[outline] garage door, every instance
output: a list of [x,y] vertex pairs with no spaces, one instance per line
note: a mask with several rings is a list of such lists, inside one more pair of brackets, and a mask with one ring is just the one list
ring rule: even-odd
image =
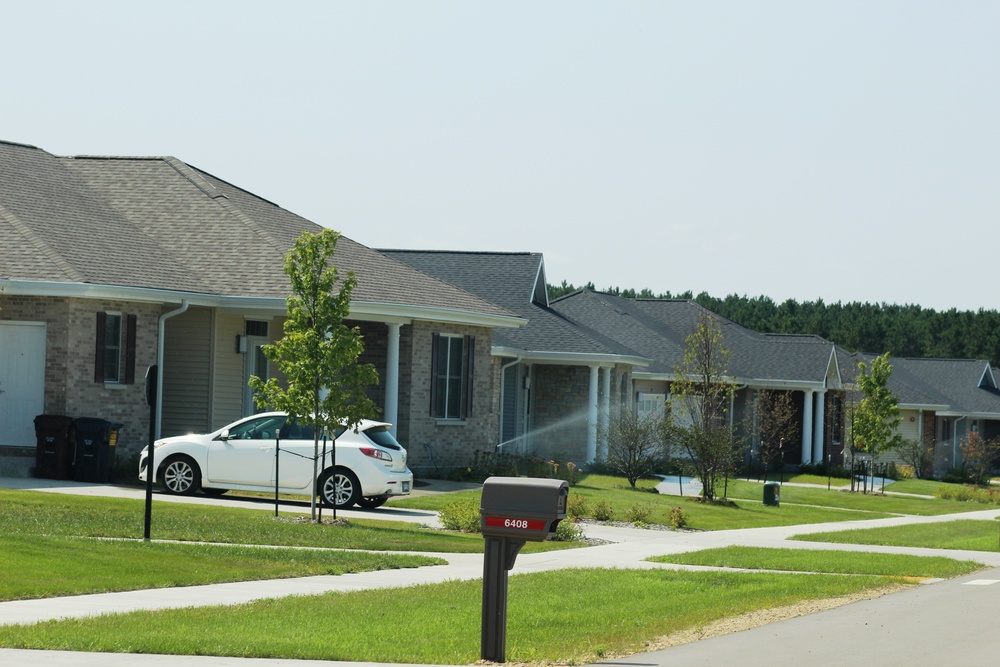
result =
[[0,322],[0,446],[35,446],[33,418],[44,411],[44,385],[46,328],[44,323]]

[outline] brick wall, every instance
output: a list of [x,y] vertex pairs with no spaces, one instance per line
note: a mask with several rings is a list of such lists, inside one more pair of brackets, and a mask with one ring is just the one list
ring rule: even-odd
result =
[[[44,413],[75,417],[96,417],[125,423],[120,435],[118,455],[137,451],[146,444],[148,437],[148,408],[145,403],[143,378],[147,367],[155,362],[157,321],[161,311],[159,305],[117,301],[28,296],[5,295],[0,320],[39,321],[46,323],[46,360],[44,402]],[[111,385],[94,382],[94,363],[96,332],[96,312],[111,311],[137,315],[136,368],[135,385]]]
[[[401,377],[407,377],[405,406],[407,423],[405,437],[401,431],[400,441],[408,447],[411,468],[418,468],[428,457],[424,444],[432,444],[436,463],[444,468],[466,465],[472,461],[476,451],[491,451],[496,443],[497,427],[496,406],[492,400],[494,389],[494,375],[491,356],[491,330],[487,328],[450,325],[417,321],[401,330]],[[474,336],[476,340],[472,412],[465,420],[440,420],[430,416],[430,393],[432,338],[433,333]],[[403,387],[401,382],[400,415],[404,411]]]
[[551,366],[535,365],[534,428],[530,440],[532,449],[537,455],[564,461],[586,461],[587,426],[590,374],[589,367],[573,366]]

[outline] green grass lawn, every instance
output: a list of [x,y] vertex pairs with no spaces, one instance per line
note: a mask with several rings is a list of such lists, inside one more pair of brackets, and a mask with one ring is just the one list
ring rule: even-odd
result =
[[[477,534],[464,534],[428,529],[412,523],[363,519],[352,519],[347,526],[320,525],[303,521],[303,514],[282,514],[279,521],[268,511],[216,506],[181,504],[154,500],[151,537],[159,540],[206,541],[239,544],[315,547],[399,551],[475,553],[483,551],[483,538]],[[144,501],[131,499],[107,498],[0,489],[0,535],[47,535],[97,537],[142,538],[144,523]],[[526,547],[525,551],[579,547],[573,543],[545,542]]]
[[442,564],[444,559],[413,555],[305,549],[252,547],[237,545],[182,544],[30,535],[2,535],[0,539],[0,551],[4,557],[4,566],[0,578],[0,600],[31,599],[92,593],[322,575],[333,575],[356,572]]
[[798,535],[791,538],[802,541],[933,548],[995,552],[1000,551],[1000,522],[981,520],[958,520],[938,523],[916,524],[894,527],[863,529]]
[[[479,659],[482,582],[453,582],[443,584],[270,600],[223,608],[200,608],[136,613],[0,628],[0,647],[117,652],[470,665]],[[506,655],[509,662],[557,662],[577,665],[644,650],[649,641],[728,616],[815,599],[837,597],[899,584],[900,580],[885,577],[763,573],[679,572],[664,570],[573,570],[510,576]]]
[[961,561],[948,558],[826,550],[765,548],[740,546],[730,546],[655,557],[647,559],[653,562],[764,570],[913,577],[922,578],[949,578],[963,575],[985,568],[983,564],[971,561]]
[[[981,510],[984,506],[948,500],[853,493],[834,486],[832,490],[788,485],[782,486],[779,507],[763,506],[763,484],[734,478],[728,482],[728,499],[735,501],[735,507],[694,502],[688,497],[658,494],[654,491],[659,480],[640,480],[634,490],[623,479],[604,475],[585,475],[570,491],[571,504],[574,496],[586,498],[591,507],[598,501],[609,503],[614,509],[616,518],[622,518],[632,506],[649,508],[648,523],[669,524],[670,511],[679,506],[687,518],[689,527],[702,530],[718,530],[818,523],[880,518],[896,515],[926,516]],[[407,498],[391,501],[394,506],[437,511],[446,503],[462,497],[479,498],[479,489],[455,493]]]

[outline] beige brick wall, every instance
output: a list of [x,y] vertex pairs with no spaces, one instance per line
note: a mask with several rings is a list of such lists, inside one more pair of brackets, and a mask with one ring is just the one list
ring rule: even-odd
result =
[[[157,320],[161,312],[159,305],[109,300],[4,295],[0,319],[7,320],[46,322],[46,367],[44,401],[44,413],[80,417],[95,417],[125,423],[119,439],[119,455],[125,450],[136,452],[147,443],[149,423],[143,381],[147,367],[155,362]],[[135,385],[113,385],[94,382],[94,363],[96,332],[96,312],[111,311],[137,315],[137,329]]]
[[[491,330],[487,328],[449,325],[425,322],[416,322],[401,330],[401,377],[406,377],[406,430],[400,436],[402,443],[408,447],[410,466],[418,468],[426,459],[428,453],[423,444],[432,444],[436,463],[444,467],[466,465],[472,461],[476,451],[491,451],[497,440],[497,423],[496,406],[493,400],[495,376],[491,356]],[[435,332],[443,334],[475,336],[476,341],[472,415],[464,420],[439,420],[430,416],[430,392],[432,336]],[[400,413],[403,418],[404,403],[401,385]]]

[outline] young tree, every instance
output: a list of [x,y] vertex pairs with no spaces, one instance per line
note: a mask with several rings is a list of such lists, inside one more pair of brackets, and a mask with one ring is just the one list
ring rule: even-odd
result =
[[932,472],[934,441],[932,436],[926,434],[920,439],[913,439],[905,440],[900,446],[898,452],[903,462],[912,467],[917,478],[925,479],[931,476]]
[[607,463],[614,470],[627,478],[632,488],[635,488],[636,481],[661,467],[665,459],[662,419],[655,415],[640,416],[629,409],[611,417],[602,435],[607,445]]
[[899,414],[898,399],[887,387],[893,369],[887,353],[873,359],[869,365],[859,361],[858,367],[857,384],[861,397],[853,414],[852,437],[855,450],[869,453],[874,461],[885,452],[902,445],[903,438],[896,430],[901,421]]
[[980,485],[988,483],[988,475],[1000,453],[1000,439],[996,438],[987,439],[982,437],[976,432],[970,432],[959,444],[959,448],[962,454],[964,468],[972,483]]
[[708,501],[715,500],[717,482],[724,477],[735,463],[736,445],[729,417],[734,388],[727,377],[730,354],[723,346],[722,331],[716,319],[702,311],[699,315],[693,332],[686,338],[683,361],[675,370],[676,378],[671,385],[672,408],[665,427],[668,441],[686,456],[702,484],[702,499]]
[[766,389],[757,392],[754,414],[749,416],[751,423],[748,432],[757,439],[759,454],[765,469],[765,482],[768,469],[781,457],[783,444],[796,442],[799,437],[799,424],[797,420],[791,392]]
[[[335,438],[338,428],[355,428],[363,419],[375,416],[377,409],[365,392],[365,387],[378,382],[377,372],[371,364],[359,364],[358,359],[364,347],[358,328],[349,328],[344,322],[349,313],[351,293],[357,282],[351,271],[344,278],[331,263],[339,233],[332,230],[324,230],[316,235],[304,231],[284,260],[284,270],[291,282],[291,292],[286,301],[288,317],[284,325],[284,336],[273,344],[262,347],[265,357],[277,364],[287,386],[272,378],[266,382],[254,376],[250,381],[258,407],[269,406],[273,409],[287,412],[290,420],[314,427],[314,485],[319,472],[319,440],[324,433],[334,437],[332,469],[336,466]],[[343,478],[335,473],[325,484],[341,485]],[[314,491],[311,504],[312,519],[316,522],[316,495]]]

